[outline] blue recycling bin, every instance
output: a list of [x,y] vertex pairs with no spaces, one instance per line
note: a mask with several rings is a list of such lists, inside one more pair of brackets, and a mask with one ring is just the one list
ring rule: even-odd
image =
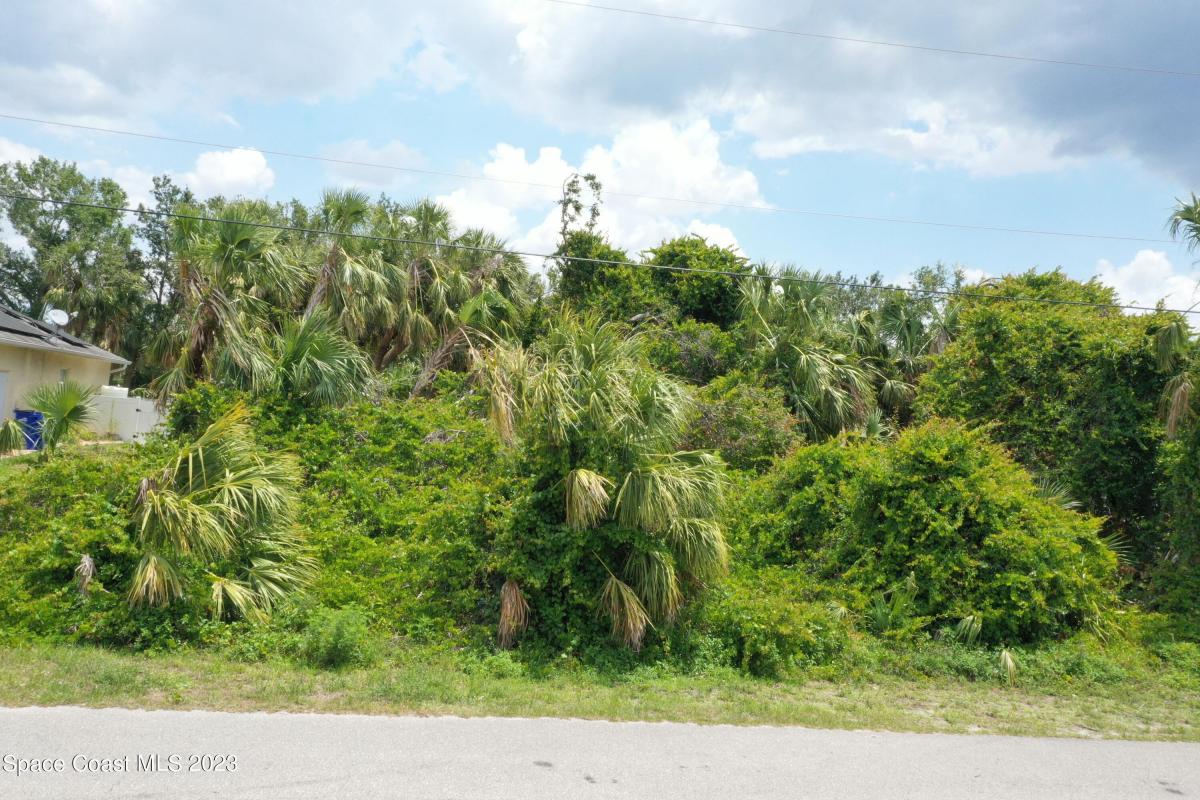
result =
[[41,450],[43,446],[42,432],[44,419],[43,413],[38,411],[14,409],[14,420],[21,426],[25,439],[26,449]]

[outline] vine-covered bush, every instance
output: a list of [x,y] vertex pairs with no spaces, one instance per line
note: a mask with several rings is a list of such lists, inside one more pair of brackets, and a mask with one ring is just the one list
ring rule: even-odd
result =
[[732,370],[738,362],[740,347],[737,337],[714,324],[686,319],[672,326],[652,329],[647,333],[650,343],[648,354],[651,361],[658,369],[695,384],[706,384]]
[[717,379],[697,393],[693,415],[684,433],[682,446],[686,449],[714,449],[728,465],[740,470],[764,470],[774,458],[785,453],[801,440],[796,419],[788,409],[783,391],[774,387],[763,387],[736,375]]
[[[75,639],[141,648],[166,646],[195,638],[203,619],[203,591],[173,609],[131,608],[127,600],[128,582],[142,554],[130,534],[130,511],[141,477],[167,453],[160,444],[136,448],[90,448],[69,452],[61,458],[6,472],[0,478],[0,628],[56,639]],[[197,566],[183,565],[184,577],[195,577]]]
[[750,272],[747,259],[728,248],[710,244],[697,235],[689,235],[662,243],[645,254],[645,263],[676,268],[648,270],[656,287],[683,316],[729,329],[740,319],[739,302],[739,276]]
[[730,664],[749,674],[767,677],[777,677],[797,668],[827,664],[843,653],[848,641],[848,629],[845,616],[836,604],[820,599],[819,593],[797,570],[767,567],[757,571],[741,571],[717,589],[704,610],[704,623],[725,649],[725,657]]
[[[1084,306],[967,300],[960,311],[960,332],[919,384],[918,403],[927,413],[958,418],[975,425],[989,424],[992,437],[1009,448],[1017,459],[1038,474],[1063,482],[1090,512],[1109,518],[1112,530],[1128,534],[1145,558],[1156,546],[1154,493],[1160,476],[1156,453],[1163,434],[1158,407],[1168,375],[1158,369],[1152,332],[1172,317],[1162,314],[1135,316]],[[1113,303],[1113,290],[1095,283],[1078,283],[1057,272],[1007,277],[984,291],[997,296],[1035,297],[1096,303]]]
[[291,427],[266,418],[259,423],[275,446],[298,452],[306,478],[300,501],[300,518],[322,567],[310,591],[316,600],[330,607],[360,606],[380,625],[399,634],[423,638],[453,636],[475,623],[491,623],[496,612],[489,576],[489,562],[497,529],[504,525],[517,486],[498,440],[481,420],[472,416],[455,395],[431,400],[365,402],[339,409],[326,409]]
[[946,420],[934,420],[907,431],[891,444],[832,442],[799,450],[762,478],[745,502],[741,541],[765,561],[806,566],[827,578],[844,581],[859,597],[888,596],[900,590],[910,594],[911,617],[932,623],[952,623],[972,614],[982,621],[982,640],[993,642],[1026,642],[1062,635],[1083,627],[1101,625],[1115,602],[1116,557],[1098,538],[1099,519],[1064,509],[1042,498],[1029,475],[983,434]]

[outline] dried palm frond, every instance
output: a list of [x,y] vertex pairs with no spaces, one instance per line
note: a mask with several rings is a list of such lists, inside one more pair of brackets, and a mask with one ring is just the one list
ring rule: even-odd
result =
[[610,573],[599,598],[600,612],[609,618],[613,637],[635,651],[640,651],[647,628],[652,626],[650,617],[634,589]]
[[129,595],[130,604],[134,606],[146,606],[159,607],[167,605],[171,600],[182,597],[184,590],[182,580],[175,568],[170,562],[157,553],[149,552],[144,555],[135,569]]
[[511,578],[506,580],[501,589],[500,615],[498,629],[498,641],[500,648],[509,649],[514,646],[517,636],[526,630],[529,620],[530,608],[518,584]]
[[1181,425],[1189,419],[1192,413],[1191,400],[1194,388],[1190,373],[1184,372],[1171,378],[1165,386],[1162,401],[1163,409],[1166,420],[1166,432],[1169,439],[1176,436]]
[[608,489],[613,485],[611,481],[599,473],[583,468],[577,468],[568,473],[565,480],[565,514],[568,525],[577,530],[581,530],[593,527],[607,514],[609,498]]
[[674,619],[684,600],[673,560],[669,554],[655,551],[635,551],[627,558],[623,574],[634,588],[652,619],[669,622]]
[[86,598],[89,592],[89,588],[96,574],[96,568],[95,563],[91,556],[85,553],[81,557],[79,562],[74,571],[76,576],[77,586],[79,593]]

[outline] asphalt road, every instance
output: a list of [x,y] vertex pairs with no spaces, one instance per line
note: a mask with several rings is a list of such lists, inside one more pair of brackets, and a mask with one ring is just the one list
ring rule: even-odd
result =
[[[834,731],[808,729],[542,719],[377,717],[329,715],[103,710],[68,708],[0,709],[0,797],[27,800],[72,798],[205,798],[324,799],[577,798],[722,798],[922,798],[992,798],[1005,800],[1200,797],[1200,745],[1190,744]],[[18,768],[34,769],[33,759],[43,771],[15,774]]]

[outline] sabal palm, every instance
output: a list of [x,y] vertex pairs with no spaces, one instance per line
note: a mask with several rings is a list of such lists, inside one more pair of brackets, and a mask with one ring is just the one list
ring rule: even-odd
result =
[[211,375],[217,382],[242,388],[258,395],[277,393],[294,401],[323,405],[341,405],[363,394],[373,374],[366,356],[356,344],[346,337],[327,309],[318,307],[311,315],[286,318],[277,330],[267,327],[261,327],[249,333],[244,349],[251,357],[235,360],[226,349],[218,351],[212,359]]
[[[633,648],[640,646],[648,626],[672,619],[684,601],[687,587],[722,572],[727,563],[727,548],[717,519],[724,485],[723,465],[706,452],[671,453],[691,406],[685,386],[649,367],[643,336],[616,323],[564,312],[552,325],[546,337],[528,348],[498,342],[481,358],[480,375],[489,395],[492,420],[505,439],[521,440],[543,483],[560,487],[562,498],[560,521],[575,530],[588,531],[607,524],[636,534],[619,547],[601,545],[607,537],[596,537],[592,549],[608,575],[597,598],[598,609],[609,618],[614,635]],[[522,599],[509,581],[506,596]]]
[[480,335],[495,337],[510,334],[529,300],[531,283],[523,260],[503,251],[506,243],[490,234],[472,228],[453,238],[450,214],[442,207],[424,200],[414,206],[399,208],[383,220],[390,235],[410,240],[411,244],[396,248],[386,257],[395,258],[399,268],[392,277],[394,320],[374,345],[376,366],[383,369],[402,356],[423,356],[425,365],[412,393],[420,394],[440,370],[471,349],[473,340]]
[[215,352],[232,361],[249,374],[263,369],[263,355],[253,336],[274,307],[295,296],[305,277],[278,232],[249,223],[263,222],[264,209],[258,204],[236,203],[224,208],[216,222],[181,218],[173,229],[176,251],[179,255],[179,291],[181,308],[174,325],[154,347],[169,370],[154,383],[160,394],[168,395],[199,378],[210,376]]
[[385,259],[379,243],[359,236],[372,234],[376,209],[364,192],[352,190],[326,190],[315,215],[318,225],[330,234],[322,237],[309,248],[311,255],[319,261],[304,311],[305,317],[327,307],[350,337],[362,337],[370,327],[389,323],[394,316],[388,297],[395,267]]
[[85,430],[93,417],[93,399],[96,393],[96,388],[70,380],[59,383],[42,385],[31,391],[26,401],[29,407],[43,415],[40,431],[43,447],[43,454],[52,454],[64,440]]
[[212,424],[195,440],[182,445],[161,472],[141,480],[133,509],[134,538],[143,553],[132,577],[129,593],[130,605],[163,606],[184,595],[187,587],[182,563],[186,558],[208,566],[213,610],[218,616],[233,612],[249,617],[264,615],[280,598],[306,584],[314,568],[294,530],[295,490],[299,480],[298,464],[290,454],[262,451],[252,443],[246,407],[238,405]]
[[787,269],[781,275],[785,280],[775,281],[766,276],[740,284],[740,308],[746,327],[763,366],[784,389],[806,433],[812,439],[817,440],[860,425],[874,403],[872,381],[875,375],[868,362],[856,352],[855,331],[836,316],[837,304],[833,289],[818,276]]
[[274,386],[286,396],[318,404],[339,405],[361,395],[371,378],[370,364],[361,349],[342,334],[326,311],[319,309],[307,317],[287,321],[278,335],[272,336],[268,346],[273,356],[272,374]]
[[0,456],[9,454],[26,448],[26,440],[23,428],[15,419],[7,418],[0,420]]

